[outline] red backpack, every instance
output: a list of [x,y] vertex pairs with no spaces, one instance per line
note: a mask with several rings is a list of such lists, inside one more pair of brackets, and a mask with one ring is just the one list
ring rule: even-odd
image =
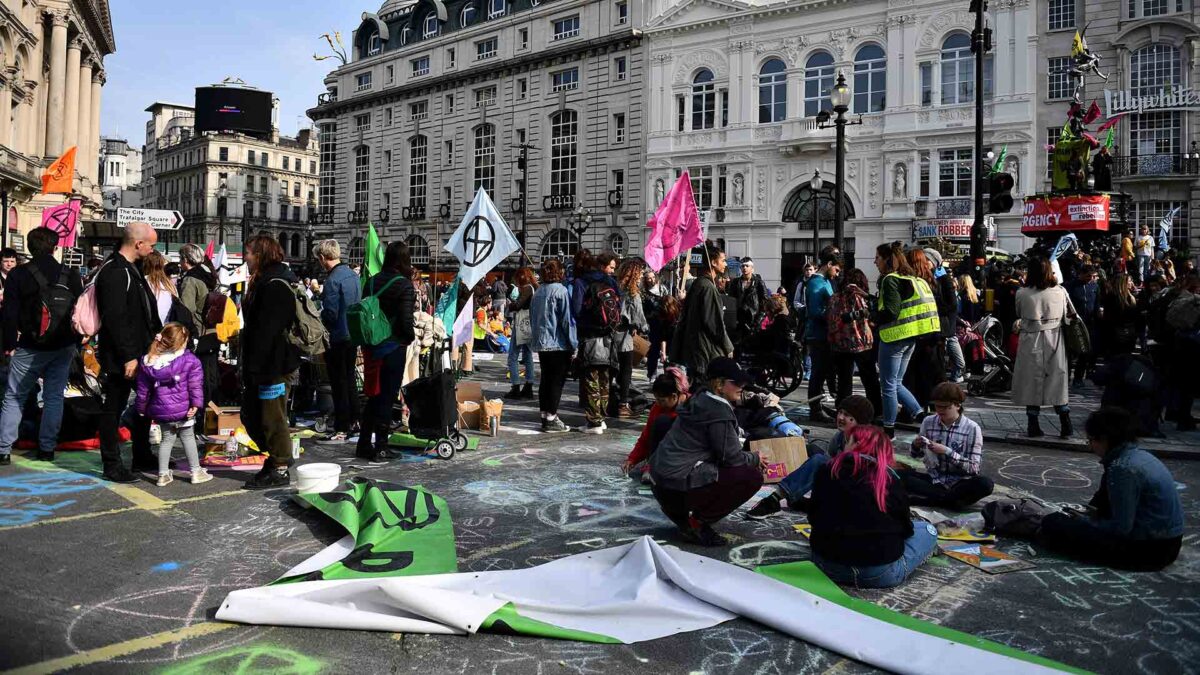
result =
[[869,350],[873,346],[874,338],[869,321],[870,308],[866,294],[845,289],[834,294],[830,299],[827,315],[829,344],[832,351],[846,353],[857,353]]

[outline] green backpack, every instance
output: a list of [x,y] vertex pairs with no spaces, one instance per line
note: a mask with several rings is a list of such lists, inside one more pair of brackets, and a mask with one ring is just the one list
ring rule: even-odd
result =
[[369,294],[356,303],[349,306],[347,310],[347,321],[351,343],[359,347],[375,347],[389,340],[392,335],[392,323],[382,310],[378,297],[393,283],[402,277],[396,275],[376,293],[373,289],[374,278],[368,281]]
[[272,281],[278,280],[287,285],[292,293],[295,304],[295,318],[287,334],[288,342],[300,352],[301,356],[314,357],[324,353],[329,345],[329,335],[320,318],[320,313],[313,301],[300,286],[281,278],[273,278]]

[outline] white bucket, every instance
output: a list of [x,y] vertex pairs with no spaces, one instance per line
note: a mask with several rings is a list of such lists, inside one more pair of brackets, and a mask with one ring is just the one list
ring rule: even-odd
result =
[[337,464],[330,463],[313,463],[298,466],[294,469],[297,475],[297,493],[317,493],[334,491],[338,486],[340,482],[341,467]]

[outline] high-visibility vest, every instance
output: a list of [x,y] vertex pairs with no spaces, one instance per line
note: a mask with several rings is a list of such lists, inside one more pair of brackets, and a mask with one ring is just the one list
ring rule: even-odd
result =
[[[882,341],[890,343],[941,331],[936,300],[927,282],[919,277],[891,274],[896,277],[910,282],[914,290],[913,295],[902,301],[898,315],[895,320],[880,327],[880,337]],[[883,293],[881,292],[878,301],[878,306],[881,311],[884,307]]]

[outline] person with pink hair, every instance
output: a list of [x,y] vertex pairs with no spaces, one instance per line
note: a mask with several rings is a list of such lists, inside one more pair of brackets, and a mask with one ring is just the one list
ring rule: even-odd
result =
[[862,588],[888,588],[900,585],[935,552],[937,544],[936,530],[926,522],[910,519],[908,498],[903,484],[893,469],[894,451],[892,443],[883,430],[875,426],[859,425],[849,431],[845,450],[818,471],[812,488],[809,521],[812,526],[811,543],[813,563],[835,582]]

